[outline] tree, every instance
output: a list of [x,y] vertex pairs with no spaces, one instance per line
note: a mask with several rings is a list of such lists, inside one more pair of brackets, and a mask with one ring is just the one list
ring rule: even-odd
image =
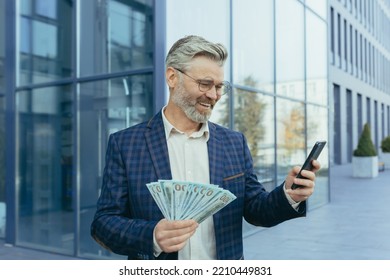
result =
[[[244,134],[247,139],[251,154],[255,157],[258,153],[260,143],[264,137],[264,117],[267,104],[262,100],[261,95],[255,92],[240,89],[236,89],[235,94],[234,125],[236,129]],[[227,127],[229,119],[229,106],[228,99],[224,99],[222,106],[226,108],[225,112],[228,112],[222,116],[219,122]],[[256,88],[257,83],[250,75],[244,79],[243,84],[251,88]]]
[[284,126],[284,144],[287,154],[285,156],[290,157],[293,152],[300,149],[305,149],[305,136],[304,138],[305,130],[305,119],[303,107],[300,105],[295,105],[291,110],[289,115],[285,119],[281,121]]
[[357,157],[365,157],[376,156],[377,154],[376,149],[371,138],[371,134],[369,125],[366,123],[363,128],[363,130],[359,139],[357,149],[355,149],[353,155]]

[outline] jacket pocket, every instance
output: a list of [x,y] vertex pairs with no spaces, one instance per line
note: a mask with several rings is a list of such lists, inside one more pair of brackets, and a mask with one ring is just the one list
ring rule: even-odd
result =
[[244,174],[244,172],[242,172],[231,176],[225,177],[223,180],[224,182],[232,180],[243,176]]

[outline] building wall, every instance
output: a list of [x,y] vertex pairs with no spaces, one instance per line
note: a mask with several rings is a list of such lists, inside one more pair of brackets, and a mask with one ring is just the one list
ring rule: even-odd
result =
[[[387,77],[390,77],[390,1],[386,0],[371,1],[359,0],[330,0],[329,5],[329,52],[330,62],[329,81],[331,86],[330,103],[332,114],[330,114],[330,123],[333,136],[331,148],[331,164],[342,164],[351,162],[352,158],[351,152],[357,147],[358,140],[364,124],[369,123],[371,130],[371,136],[379,154],[381,153],[380,144],[382,139],[390,134],[390,81]],[[351,105],[347,102],[348,91],[351,96]],[[353,114],[347,114],[347,109],[350,105]],[[331,90],[335,88],[339,91],[339,95]],[[358,102],[360,97],[362,101],[360,109]],[[334,100],[337,95],[339,100]]]

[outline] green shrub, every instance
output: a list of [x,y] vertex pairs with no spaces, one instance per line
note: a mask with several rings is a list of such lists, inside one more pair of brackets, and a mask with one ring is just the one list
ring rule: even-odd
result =
[[357,149],[355,149],[353,155],[359,157],[363,157],[376,156],[377,154],[376,149],[372,141],[371,136],[370,128],[367,122],[364,126],[361,136],[360,136],[358,144]]
[[390,136],[388,136],[382,140],[381,145],[382,152],[386,153],[390,153]]

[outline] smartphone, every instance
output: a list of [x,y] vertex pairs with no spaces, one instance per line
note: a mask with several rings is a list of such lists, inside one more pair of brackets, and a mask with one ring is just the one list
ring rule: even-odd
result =
[[[318,156],[319,156],[323,149],[326,144],[326,141],[317,141],[314,145],[310,153],[306,159],[301,169],[296,177],[297,178],[305,178],[301,175],[301,171],[304,170],[311,170],[313,169],[312,162],[313,160],[317,160]],[[301,185],[292,184],[291,189],[294,189],[302,187]]]

